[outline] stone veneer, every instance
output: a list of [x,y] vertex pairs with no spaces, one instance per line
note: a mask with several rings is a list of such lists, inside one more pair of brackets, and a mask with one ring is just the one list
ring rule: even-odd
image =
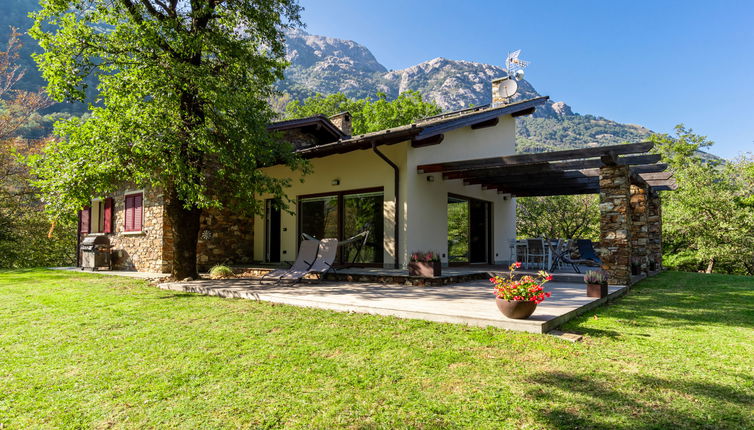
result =
[[649,260],[648,251],[649,235],[647,217],[648,219],[648,206],[647,201],[648,189],[641,186],[632,184],[630,187],[631,218],[631,235],[632,263],[639,264],[641,273],[648,273],[649,269]]
[[662,212],[660,195],[655,191],[650,191],[648,195],[647,210],[648,237],[647,252],[649,262],[654,262],[656,271],[662,269]]
[[205,210],[202,216],[197,250],[198,268],[203,271],[216,264],[240,264],[252,262],[253,253],[253,217],[238,214],[226,209],[222,210]]
[[112,269],[117,270],[135,270],[143,272],[150,272],[165,273],[170,271],[169,259],[167,259],[164,252],[166,244],[164,239],[163,230],[166,218],[163,208],[163,198],[161,193],[154,189],[145,189],[143,193],[143,219],[141,232],[124,232],[125,220],[125,195],[131,193],[132,190],[123,190],[110,195],[113,199],[113,234],[107,234],[112,248]]
[[[141,232],[125,232],[125,196],[129,191],[120,191],[111,195],[114,201],[113,234],[107,234],[112,248],[112,269],[117,270],[133,270],[144,272],[169,273],[172,265],[172,246],[173,240],[168,217],[164,210],[162,193],[154,189],[143,190],[143,227]],[[253,237],[253,217],[236,214],[228,210],[207,210],[202,216],[199,238],[197,262],[200,270],[205,270],[215,264],[240,264],[252,261]]]
[[601,214],[600,245],[600,252],[603,263],[603,268],[608,271],[611,284],[630,285],[631,246],[632,220],[630,198],[629,166],[618,166],[604,166],[600,168],[600,210]]

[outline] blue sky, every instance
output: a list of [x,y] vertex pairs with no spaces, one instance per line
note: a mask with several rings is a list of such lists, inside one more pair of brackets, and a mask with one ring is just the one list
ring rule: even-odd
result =
[[380,62],[389,69],[401,69],[439,56],[502,65],[507,52],[522,48],[522,58],[531,62],[526,76],[539,92],[567,103],[578,113],[598,115],[621,122],[639,124],[658,132],[671,132],[675,124],[682,123],[716,142],[710,152],[729,158],[743,152],[754,152],[754,1],[472,1],[393,1],[300,0],[304,8],[303,19],[309,33],[353,40],[368,47]]

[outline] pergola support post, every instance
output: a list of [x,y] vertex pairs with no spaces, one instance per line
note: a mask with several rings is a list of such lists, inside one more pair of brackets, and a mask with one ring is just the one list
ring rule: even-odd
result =
[[662,270],[662,222],[661,199],[659,194],[655,191],[650,191],[648,195],[647,208],[648,245],[648,258],[650,265],[650,270],[653,262],[654,264],[654,270]]
[[640,273],[649,273],[649,254],[648,209],[648,195],[649,189],[645,186],[632,184],[630,187],[631,218],[631,231],[632,265],[638,265]]
[[630,171],[627,165],[608,165],[600,168],[600,211],[601,215],[600,228],[600,250],[603,267],[609,274],[609,280],[610,284],[629,285],[631,275],[630,266],[632,257],[631,244],[632,220],[630,198]]

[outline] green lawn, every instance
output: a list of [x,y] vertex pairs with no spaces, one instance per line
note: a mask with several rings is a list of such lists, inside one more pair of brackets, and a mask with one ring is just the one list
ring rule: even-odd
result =
[[163,291],[136,280],[76,273],[37,270],[0,272],[0,428],[54,427],[59,428],[248,428],[300,427],[403,428],[407,427],[668,429],[673,428],[754,428],[754,279],[745,277],[670,273],[642,282],[626,297],[570,323],[565,329],[586,334],[583,343],[570,343],[553,337],[367,315],[340,313]]

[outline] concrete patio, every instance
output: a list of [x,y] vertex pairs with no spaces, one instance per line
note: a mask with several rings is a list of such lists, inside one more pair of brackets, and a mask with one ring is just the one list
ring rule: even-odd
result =
[[534,333],[547,333],[580,314],[624,294],[628,289],[623,286],[610,286],[608,298],[596,299],[586,297],[584,283],[552,282],[547,284],[546,290],[552,292],[552,297],[538,306],[534,314],[527,320],[515,320],[504,317],[497,309],[489,281],[483,280],[449,285],[426,287],[368,283],[329,282],[317,283],[302,283],[294,285],[263,285],[258,281],[246,279],[231,279],[227,280],[201,280],[189,282],[177,282],[158,284],[161,289],[233,298],[251,299],[290,305],[325,309],[337,311],[375,314],[484,327],[488,326]]

